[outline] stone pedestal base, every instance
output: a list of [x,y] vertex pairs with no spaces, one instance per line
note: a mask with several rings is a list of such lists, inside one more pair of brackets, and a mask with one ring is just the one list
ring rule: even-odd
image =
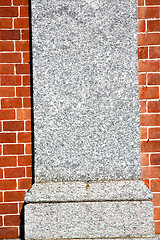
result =
[[34,184],[31,190],[26,194],[25,199],[26,203],[25,210],[25,239],[97,239],[128,238],[132,239],[141,238],[149,238],[153,239],[155,237],[154,228],[153,204],[149,201],[152,197],[151,193],[142,181],[108,181],[106,182],[91,182],[87,183],[81,182],[63,182],[40,183]]

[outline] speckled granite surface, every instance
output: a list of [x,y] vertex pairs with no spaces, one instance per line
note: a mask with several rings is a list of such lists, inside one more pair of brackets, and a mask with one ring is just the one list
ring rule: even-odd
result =
[[128,179],[140,179],[140,163],[138,99],[137,60],[137,43],[136,38],[137,34],[136,21],[136,0],[115,0],[111,1],[101,0],[54,0],[50,1],[44,0],[32,1],[33,55],[34,117],[35,139],[35,172],[36,182],[57,181]]
[[103,0],[32,0],[33,79],[35,150],[35,186],[26,194],[25,219],[25,239],[110,239],[115,238],[122,239],[154,239],[154,228],[153,206],[150,200],[152,195],[140,180],[140,162],[138,96],[137,63],[137,17],[136,10],[137,4],[136,0],[115,0],[111,1]]

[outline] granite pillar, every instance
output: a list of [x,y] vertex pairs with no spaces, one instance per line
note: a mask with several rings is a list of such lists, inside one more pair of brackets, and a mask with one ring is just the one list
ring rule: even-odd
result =
[[32,0],[32,27],[33,61],[34,128],[35,162],[35,183],[25,197],[25,239],[101,239],[154,238],[154,225],[153,206],[151,202],[152,194],[141,180],[140,162],[138,96],[137,65],[137,29],[136,25],[137,19],[136,10],[137,0],[115,0],[111,1],[103,0]]

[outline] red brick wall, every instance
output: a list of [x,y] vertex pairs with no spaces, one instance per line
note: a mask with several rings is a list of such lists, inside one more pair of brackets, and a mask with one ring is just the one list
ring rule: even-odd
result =
[[[0,189],[0,239],[7,238],[15,238],[24,232],[19,227],[21,224],[23,230],[23,201],[25,192],[31,187],[32,178],[31,177],[32,172],[31,169],[32,162],[31,157],[31,130],[30,69],[29,60],[30,62],[29,50],[30,46],[29,41],[29,0],[0,0],[0,96]],[[160,139],[160,105],[159,96],[160,74],[160,0],[138,0],[138,38],[139,74],[140,96],[140,126],[142,173],[142,178],[154,194],[153,202],[155,207],[155,221],[156,233],[160,235]]]
[[[32,163],[31,152],[31,115],[30,82],[30,73],[29,38],[29,13],[28,0],[0,0],[0,80],[0,160],[0,239],[7,238],[17,238],[20,234],[20,224],[23,225],[23,213],[22,209],[25,192],[30,188],[32,181],[31,177],[32,173],[31,167]],[[21,210],[22,211],[21,218],[20,216]]]
[[160,234],[160,168],[160,98],[159,94],[160,78],[160,0],[138,0],[138,56],[139,60],[138,64],[139,70],[139,87],[140,109],[140,127],[141,149],[142,178],[146,184],[153,193],[153,199],[155,215],[155,228],[156,234]]

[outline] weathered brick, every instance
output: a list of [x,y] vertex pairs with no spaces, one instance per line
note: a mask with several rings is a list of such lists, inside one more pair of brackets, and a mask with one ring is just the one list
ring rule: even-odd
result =
[[2,109],[7,108],[21,108],[22,106],[22,98],[3,98],[1,101],[1,105]]
[[24,191],[5,191],[4,194],[4,202],[11,202],[24,201],[24,196],[26,192]]
[[26,176],[25,175],[25,168],[23,167],[17,167],[13,168],[5,168],[4,170],[5,176],[5,178],[18,178]]
[[4,143],[3,147],[3,151],[4,155],[13,155],[24,154],[24,145],[22,144],[9,144],[5,145]]
[[159,99],[159,87],[140,87],[139,90],[139,99]]
[[160,126],[160,114],[140,114],[140,125],[143,126]]

